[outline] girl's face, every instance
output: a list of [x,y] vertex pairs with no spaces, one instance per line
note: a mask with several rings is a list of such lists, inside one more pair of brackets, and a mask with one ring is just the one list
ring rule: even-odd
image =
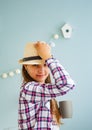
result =
[[45,81],[48,76],[50,72],[48,66],[45,64],[36,64],[32,65],[25,65],[25,68],[30,76],[36,81],[41,83],[45,83]]

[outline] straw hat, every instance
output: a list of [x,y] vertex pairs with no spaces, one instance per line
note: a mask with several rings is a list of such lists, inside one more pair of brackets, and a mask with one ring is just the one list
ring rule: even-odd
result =
[[27,43],[24,50],[24,58],[20,59],[19,62],[21,64],[42,64],[43,62],[43,61],[40,56],[39,56],[35,47],[34,48],[34,43]]

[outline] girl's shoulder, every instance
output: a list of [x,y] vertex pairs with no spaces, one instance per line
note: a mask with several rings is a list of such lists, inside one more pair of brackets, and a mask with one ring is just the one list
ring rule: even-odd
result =
[[34,86],[38,86],[39,84],[39,83],[35,81],[32,81],[28,82],[23,82],[21,86],[22,89],[28,89],[26,90],[30,89],[29,90],[33,88]]

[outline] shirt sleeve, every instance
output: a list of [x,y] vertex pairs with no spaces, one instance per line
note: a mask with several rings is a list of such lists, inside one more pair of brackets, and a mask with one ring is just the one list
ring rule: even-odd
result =
[[65,94],[69,91],[73,89],[75,85],[74,81],[72,79],[69,74],[59,62],[59,61],[53,58],[49,59],[46,62],[47,65],[50,69],[53,77],[55,81],[55,83],[41,84],[37,82],[33,82],[35,81],[27,83],[26,85],[22,87],[21,96],[25,98],[25,100],[35,103],[36,102],[50,100],[53,98],[55,98],[59,96],[61,96]]

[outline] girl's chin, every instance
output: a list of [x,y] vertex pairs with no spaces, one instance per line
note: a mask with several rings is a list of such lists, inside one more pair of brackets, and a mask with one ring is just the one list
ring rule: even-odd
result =
[[36,80],[41,83],[45,83],[45,80]]
[[36,78],[38,79],[35,80],[41,83],[45,83],[46,78],[40,79]]

